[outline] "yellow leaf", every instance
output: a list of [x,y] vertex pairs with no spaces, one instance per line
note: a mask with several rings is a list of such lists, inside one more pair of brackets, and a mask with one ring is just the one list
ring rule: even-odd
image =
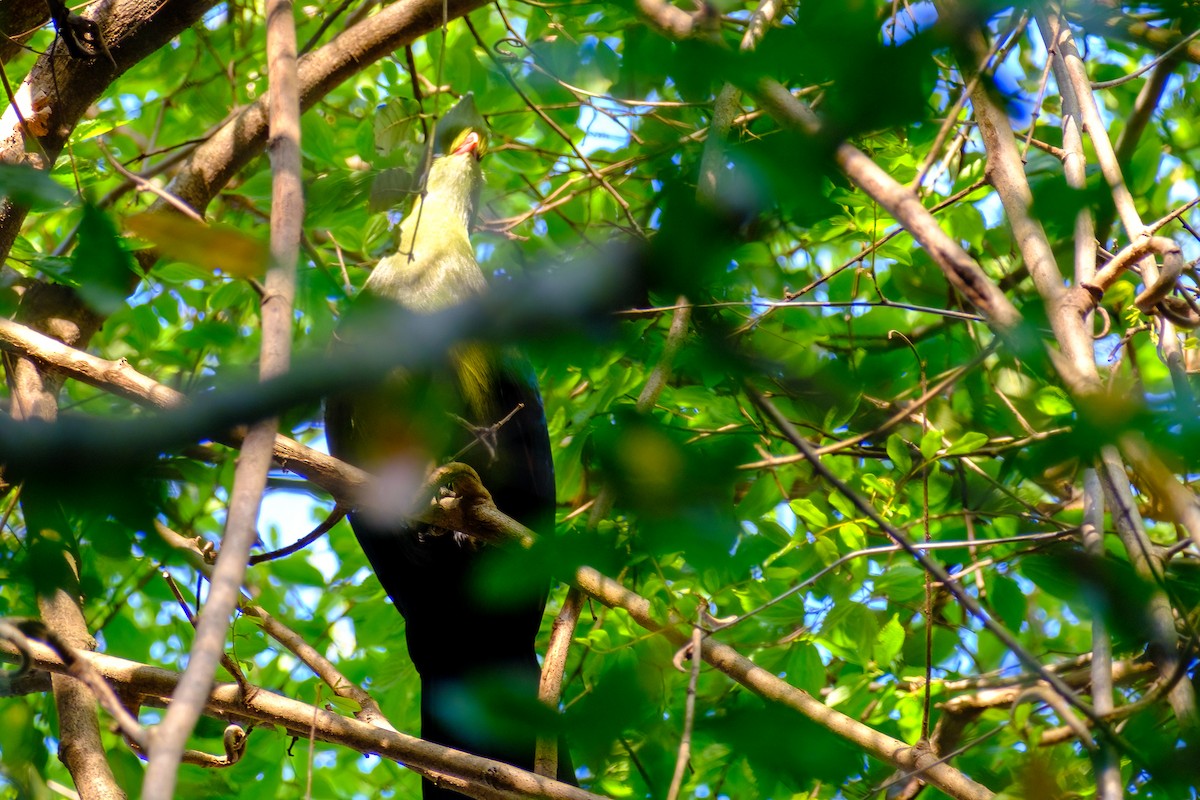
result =
[[166,257],[200,266],[211,271],[244,278],[262,275],[268,263],[269,251],[265,243],[231,227],[220,225],[207,225],[173,212],[146,212],[126,219],[126,228],[135,235],[152,243]]

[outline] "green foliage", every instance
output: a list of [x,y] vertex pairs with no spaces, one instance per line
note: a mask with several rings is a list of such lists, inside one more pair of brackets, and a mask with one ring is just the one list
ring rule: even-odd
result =
[[[841,714],[910,744],[951,713],[950,701],[1022,673],[1018,660],[796,450],[750,397],[762,394],[822,453],[821,464],[938,562],[1044,665],[1091,652],[1096,621],[1112,635],[1117,659],[1142,660],[1152,644],[1154,603],[1168,602],[1193,647],[1200,581],[1194,557],[1171,553],[1159,585],[1140,578],[1107,515],[1104,558],[1082,548],[1080,484],[1101,448],[1127,433],[1147,442],[1189,491],[1200,473],[1192,378],[1160,360],[1162,329],[1133,304],[1142,279],[1128,274],[1107,291],[1095,362],[1117,391],[1102,402],[1075,397],[1038,354],[1061,347],[994,191],[970,113],[954,105],[963,87],[948,37],[925,3],[912,4],[921,26],[890,2],[803,3],[787,5],[752,53],[740,48],[752,4],[726,3],[703,37],[674,43],[653,30],[630,4],[556,6],[502,2],[413,43],[419,94],[402,51],[363,68],[316,100],[301,121],[306,214],[294,320],[298,364],[325,353],[338,318],[380,257],[395,250],[395,224],[419,182],[426,132],[468,91],[491,129],[475,251],[495,283],[631,272],[618,313],[523,337],[540,379],[555,453],[560,518],[534,550],[500,554],[480,580],[518,591],[546,566],[563,578],[590,564],[647,599],[658,619],[695,619],[703,607],[716,638]],[[258,309],[271,197],[270,160],[257,152],[204,210],[209,226],[149,210],[155,194],[131,190],[105,154],[159,182],[214,124],[266,92],[263,18],[253,5],[229,4],[126,72],[93,107],[50,173],[0,164],[0,194],[32,211],[10,252],[0,308],[16,314],[24,283],[43,279],[73,287],[103,322],[87,349],[191,395],[248,404],[259,346]],[[588,603],[575,634],[559,716],[585,789],[616,798],[666,797],[693,687],[697,714],[681,798],[872,798],[899,776],[831,730],[705,666],[691,688],[691,664],[625,611]],[[156,534],[154,523],[219,543],[237,454],[222,444],[191,443],[85,470],[66,451],[44,454],[22,490],[51,505],[59,521],[41,531],[11,489],[0,501],[0,616],[37,616],[37,590],[62,586],[61,555],[78,556],[85,617],[105,653],[180,670],[194,637],[162,570],[195,608],[198,570]],[[251,567],[246,582],[256,601],[368,690],[399,731],[418,731],[417,675],[403,648],[403,626],[343,521],[306,551]],[[1049,237],[1065,280],[1074,281],[1073,233],[1080,210],[1112,223],[1112,195],[1089,146],[1086,188],[1070,189],[1061,170],[1060,96],[1040,93],[1046,50],[1033,26],[1017,38],[994,80],[1024,146],[1034,214]],[[181,769],[179,797],[416,797],[417,776],[397,764],[260,726],[241,762],[226,770]],[[1007,798],[1093,796],[1096,781],[1089,756],[1077,743],[1045,744],[1062,719],[1033,701],[960,716],[950,764]],[[994,335],[898,221],[841,172],[834,147],[846,139],[902,184],[924,175],[919,200],[1024,314],[1031,351],[989,350]],[[1124,179],[1146,223],[1196,194],[1200,87],[1191,55],[1181,61],[1138,144],[1125,153]],[[1192,797],[1198,781],[1195,741],[1152,688],[1153,673],[1133,671],[1117,705],[1152,698],[1122,728],[1121,774],[1142,798]],[[58,719],[49,694],[0,698],[0,798],[47,796],[47,782],[71,783],[55,752]],[[238,616],[227,648],[254,685],[346,714],[355,712],[249,616]],[[763,76],[781,80],[823,115],[825,135],[806,138],[763,113],[752,94],[740,94],[726,142],[712,128],[714,99],[726,84],[749,92]],[[266,550],[296,541],[334,506],[328,494],[277,470],[259,535]],[[1124,77],[1157,54],[1131,30],[1095,19],[1083,37],[1092,81]],[[83,425],[151,417],[123,395],[68,379],[59,398],[63,417]],[[1180,536],[1160,494],[1162,475],[1131,476],[1148,539],[1169,548]],[[313,393],[277,411],[293,437],[320,447],[319,410]],[[1097,91],[1115,139],[1135,111],[1141,79]],[[104,743],[118,783],[136,795],[144,768],[102,718]],[[549,714],[496,691],[486,711],[495,724],[546,725]],[[297,8],[298,39],[328,42],[342,25],[322,26],[335,3]],[[1164,31],[1195,29],[1186,6],[1126,3]],[[218,754],[224,724],[206,718],[188,746]],[[635,405],[664,357],[671,375],[647,414]],[[1021,11],[989,6],[986,34],[994,42]],[[714,198],[699,192],[705,147],[717,147]],[[693,306],[683,342],[668,340],[680,296]],[[606,485],[615,504],[593,528],[586,507]],[[136,261],[125,229],[155,248],[157,260]],[[10,78],[29,71],[32,53],[4,65]],[[1114,253],[1130,241],[1121,227],[1101,242]],[[542,644],[565,589],[555,586]],[[1167,227],[1194,259],[1195,239]],[[46,51],[52,33],[41,30],[30,45]]]
[[15,203],[37,210],[61,207],[72,199],[72,194],[58,183],[48,178],[45,172],[25,165],[3,164],[0,168],[0,193]]
[[70,276],[72,282],[94,311],[106,316],[120,310],[134,280],[132,259],[123,246],[117,230],[111,219],[95,206],[85,204],[78,231],[79,243],[74,256]]

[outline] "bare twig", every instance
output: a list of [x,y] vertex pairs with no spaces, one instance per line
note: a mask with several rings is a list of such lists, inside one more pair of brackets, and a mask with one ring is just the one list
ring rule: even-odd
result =
[[290,555],[303,549],[324,535],[346,516],[347,510],[339,505],[310,532],[291,544],[276,550],[251,556],[248,562],[251,566],[279,559]]
[[[163,571],[161,575],[175,598],[178,606],[191,626],[195,629],[197,622],[196,617],[182,593],[176,582],[169,572]],[[223,650],[219,662],[233,677],[244,693],[248,693],[249,685],[245,675],[240,666]]]
[[100,139],[96,139],[96,143],[98,148],[114,169],[133,185],[139,189],[153,194],[186,216],[203,224],[204,218],[180,199],[163,189],[144,177],[132,172],[123,165],[109,152]]

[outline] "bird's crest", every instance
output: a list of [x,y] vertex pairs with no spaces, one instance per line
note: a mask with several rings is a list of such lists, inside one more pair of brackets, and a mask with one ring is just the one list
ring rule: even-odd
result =
[[434,156],[440,156],[452,153],[459,149],[472,133],[476,138],[475,151],[477,158],[482,157],[486,149],[488,137],[487,123],[476,107],[473,93],[468,93],[438,121],[434,134]]

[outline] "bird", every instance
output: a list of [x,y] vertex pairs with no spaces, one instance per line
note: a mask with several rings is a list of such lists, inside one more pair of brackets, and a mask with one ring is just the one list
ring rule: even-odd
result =
[[[404,618],[407,649],[421,680],[421,734],[423,739],[532,770],[536,740],[524,725],[491,730],[475,711],[482,695],[501,687],[533,699],[540,671],[534,646],[548,598],[549,576],[536,590],[516,598],[488,597],[479,586],[479,568],[497,545],[481,544],[466,531],[449,531],[360,508],[348,514],[354,533],[384,589]],[[396,373],[371,389],[346,392],[326,400],[325,431],[331,454],[380,476],[408,475],[410,487],[420,480],[428,468],[454,459],[474,467],[499,510],[537,532],[553,529],[555,504],[554,468],[544,408],[535,372],[527,359],[513,347],[474,341],[456,344],[436,369]],[[488,147],[488,128],[468,93],[436,124],[424,190],[400,225],[398,251],[379,260],[354,304],[394,306],[414,314],[432,314],[471,300],[488,289],[469,237],[483,181],[481,161]],[[338,329],[339,346],[369,346],[370,331],[352,331],[353,313],[348,313]],[[423,800],[451,800],[462,796],[425,779]]]

